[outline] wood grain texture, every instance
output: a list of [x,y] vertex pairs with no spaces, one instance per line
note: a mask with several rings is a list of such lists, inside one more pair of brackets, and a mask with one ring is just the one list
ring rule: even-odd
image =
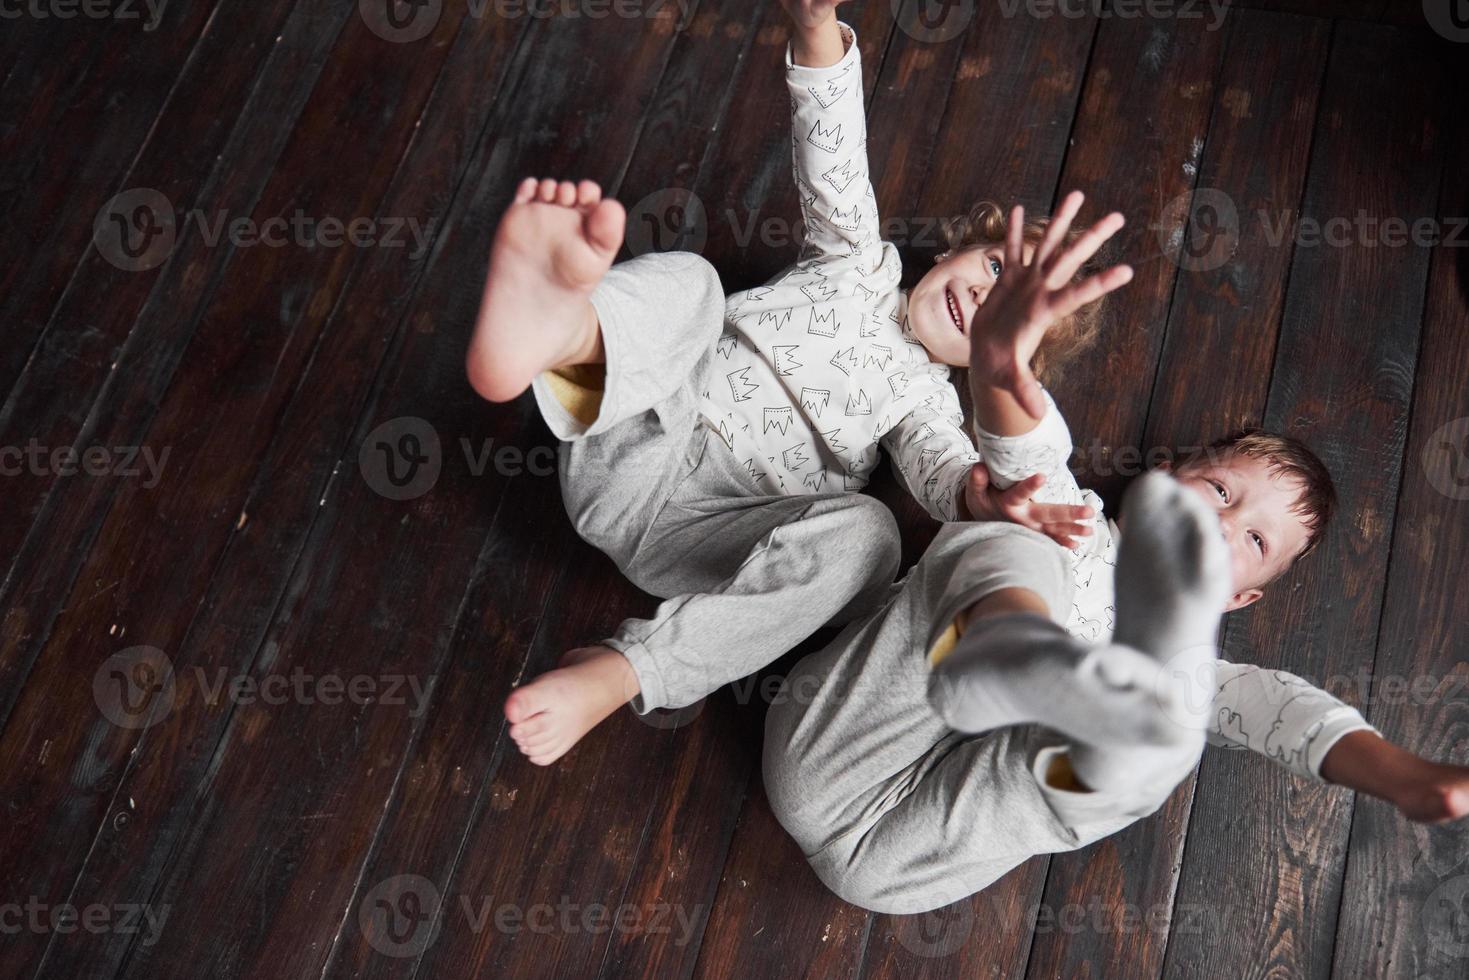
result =
[[[628,205],[698,199],[705,222],[694,230],[648,204],[659,247],[698,247],[734,290],[768,278],[795,257],[795,223],[782,60],[788,27],[777,0],[644,3],[638,16],[529,16],[448,0],[426,39],[397,45],[373,33],[357,1],[177,0],[153,37],[121,24],[23,20],[0,31],[0,185],[14,232],[0,241],[6,344],[0,356],[0,446],[145,446],[170,452],[159,483],[24,471],[0,475],[0,901],[165,911],[161,933],[26,928],[0,944],[4,976],[623,977],[1462,976],[1469,857],[1461,829],[1409,826],[1387,805],[1293,779],[1253,756],[1213,753],[1161,814],[1080,852],[1029,861],[981,893],[923,916],[872,915],[829,894],[772,816],[759,779],[764,698],[783,671],[830,633],[675,717],[618,713],[552,768],[531,767],[506,737],[501,705],[510,688],[653,606],[565,521],[554,472],[475,470],[473,456],[491,446],[546,460],[555,443],[529,400],[491,407],[468,390],[461,362],[497,218],[522,174],[595,178]],[[1112,495],[1124,484],[1122,449],[1189,446],[1236,425],[1260,423],[1304,436],[1336,471],[1346,506],[1326,546],[1227,627],[1226,656],[1328,679],[1392,739],[1464,763],[1463,540],[1469,262],[1462,247],[1298,246],[1280,221],[1465,215],[1469,150],[1452,84],[1461,51],[1425,28],[1417,4],[1247,0],[1213,30],[1204,19],[1005,15],[1004,5],[871,1],[842,8],[862,43],[873,181],[912,283],[937,251],[936,222],[986,198],[1046,212],[1070,186],[1088,191],[1087,219],[1116,206],[1130,221],[1113,253],[1140,273],[1115,299],[1102,340],[1055,387],[1079,446],[1082,481]],[[183,212],[415,218],[427,226],[424,250],[235,247],[186,230],[160,268],[126,273],[91,244],[100,203],[128,186],[157,187]],[[443,469],[429,493],[403,502],[379,495],[366,468],[385,421],[421,417],[439,436]],[[143,730],[109,723],[105,686],[125,676],[108,658],[141,643],[164,650],[175,673],[169,710]],[[1182,214],[1209,189],[1224,192],[1242,220],[1223,261],[1204,268],[1169,257]],[[230,698],[217,684],[298,675],[400,683],[392,698]],[[872,490],[899,515],[910,562],[937,528],[884,471]],[[918,14],[958,19],[941,41],[914,27]],[[1181,238],[1203,247],[1207,217]]]
[[[1295,247],[1265,425],[1303,438],[1319,452],[1335,476],[1342,512],[1315,555],[1286,574],[1249,613],[1240,643],[1244,660],[1293,671],[1360,705],[1363,695],[1347,680],[1372,667],[1411,395],[1429,260],[1428,250],[1408,247],[1343,247],[1317,242]],[[1302,977],[1328,976],[1338,928],[1331,910],[1339,907],[1353,797],[1333,787],[1296,780],[1276,767],[1222,753],[1203,762],[1177,901],[1209,905],[1214,911],[1198,941],[1169,946],[1169,975],[1257,975],[1276,971]],[[1342,21],[1336,25],[1322,94],[1301,215],[1317,222],[1350,221],[1358,214],[1414,220],[1436,214],[1443,152],[1437,113],[1444,80],[1425,55],[1420,34]],[[1403,79],[1391,98],[1377,87],[1383,76]]]
[[[1469,265],[1464,247],[1444,243],[1434,249],[1402,477],[1367,718],[1385,737],[1436,760],[1469,765],[1469,665],[1463,652],[1469,646],[1460,585],[1469,574],[1469,468],[1466,464],[1469,398],[1463,379],[1469,376]],[[1354,809],[1333,966],[1335,976],[1463,977],[1469,946],[1469,906],[1464,899],[1469,883],[1469,840],[1461,826],[1422,827],[1407,824],[1393,807],[1375,799],[1359,799]],[[1446,161],[1438,210],[1446,238],[1469,243],[1469,184],[1465,168]],[[1447,161],[1462,161],[1469,150],[1462,126],[1439,130],[1448,147]]]

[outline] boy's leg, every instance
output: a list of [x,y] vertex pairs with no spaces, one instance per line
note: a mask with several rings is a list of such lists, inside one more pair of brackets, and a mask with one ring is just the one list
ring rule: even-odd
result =
[[[1197,680],[1160,671],[1158,660],[1177,653],[1186,664],[1212,657],[1212,630],[1228,594],[1228,567],[1216,550],[1212,516],[1180,503],[1174,487],[1153,484],[1131,499],[1119,579],[1119,614],[1133,623],[1125,634],[1142,648],[1115,660],[1094,656],[1097,649],[1078,644],[1054,621],[1069,606],[1069,575],[1053,545],[1016,532],[971,547],[948,578],[943,601],[908,596],[863,630],[800,662],[787,685],[788,697],[766,716],[765,776],[772,806],[830,888],[849,900],[880,911],[915,913],[975,892],[1030,855],[1082,846],[1157,808],[1195,763],[1202,748],[1203,711],[1181,709],[1178,687]],[[972,610],[957,645],[947,633],[933,645],[934,671],[913,649],[913,636],[930,635],[944,623],[907,621],[913,609],[950,616],[961,608]],[[922,588],[923,561],[908,581]],[[1111,709],[1097,713],[1081,693]],[[980,738],[956,732],[995,729]]]
[[1035,767],[1066,746],[1063,739],[1036,726],[1011,727],[979,736],[957,732],[933,711],[928,698],[929,668],[923,647],[955,586],[970,601],[990,594],[1060,605],[1069,597],[1068,573],[1056,546],[1016,528],[994,524],[987,536],[969,535],[969,552],[956,570],[929,552],[891,601],[795,666],[766,716],[763,769],[767,795],[778,819],[806,854],[819,878],[842,898],[878,912],[911,913],[942,906],[981,889],[1032,854],[1071,849],[1131,822],[1117,796],[1088,794],[1083,838],[1052,805]]
[[1052,620],[995,598],[977,606],[961,641],[936,666],[930,681],[929,697],[939,714],[960,730],[981,731],[1015,724],[1042,723],[1071,737],[1075,744],[1069,759],[1083,783],[1096,789],[1134,790],[1155,774],[1166,780],[1201,749],[1218,624],[1231,585],[1228,558],[1213,515],[1174,481],[1158,473],[1139,481],[1128,496],[1116,580],[1118,628],[1112,645],[1087,646],[1072,638]]

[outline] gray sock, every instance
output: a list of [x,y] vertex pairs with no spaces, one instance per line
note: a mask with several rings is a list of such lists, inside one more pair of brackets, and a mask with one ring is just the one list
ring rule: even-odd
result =
[[930,671],[927,697],[937,713],[954,729],[969,733],[1019,724],[1041,723],[1083,743],[1124,747],[1166,740],[1173,726],[1159,708],[1156,696],[1158,665],[1150,656],[1118,645],[1090,645],[1076,639],[1056,622],[1037,614],[1019,613],[975,619],[951,652]]
[[1228,554],[1215,514],[1194,494],[1166,474],[1154,473],[1137,480],[1125,501],[1116,583],[1117,627],[1113,641],[1149,655],[1157,665],[1155,703],[1172,725],[1154,748],[1121,748],[1096,741],[1075,745],[1070,753],[1074,772],[1092,789],[1134,788],[1156,778],[1174,782],[1189,769],[1204,745],[1202,733],[1211,708],[1218,624],[1232,585]]

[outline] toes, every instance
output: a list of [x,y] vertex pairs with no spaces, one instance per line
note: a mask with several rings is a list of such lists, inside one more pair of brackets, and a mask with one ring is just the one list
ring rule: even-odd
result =
[[619,202],[611,199],[600,201],[587,216],[585,225],[588,241],[596,248],[605,253],[614,253],[621,245],[624,235],[626,216],[625,210]]
[[532,764],[540,766],[549,766],[565,754],[566,749],[558,747],[538,751],[532,754],[528,753],[527,758]]
[[515,203],[520,204],[527,203],[536,195],[538,188],[538,181],[532,177],[526,177],[519,183],[514,199]]
[[561,181],[557,187],[557,192],[556,203],[561,206],[566,207],[572,206],[576,201],[577,193],[577,189],[575,184],[569,181]]
[[549,178],[541,180],[538,190],[538,199],[544,203],[552,203],[555,201],[558,185],[556,181]]
[[577,184],[577,203],[579,207],[588,208],[596,204],[601,200],[602,192],[600,185],[593,181],[583,180]]
[[509,730],[510,736],[518,741],[527,741],[552,732],[552,720],[544,713],[534,715],[528,720],[517,724],[513,724]]
[[546,707],[535,685],[515,689],[507,698],[505,705],[505,716],[513,726],[524,722],[543,711]]

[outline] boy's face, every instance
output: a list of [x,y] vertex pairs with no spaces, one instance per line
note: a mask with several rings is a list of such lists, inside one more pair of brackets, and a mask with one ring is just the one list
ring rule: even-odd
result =
[[1210,460],[1206,458],[1182,466],[1174,475],[1215,509],[1230,551],[1234,593],[1227,608],[1232,610],[1251,604],[1262,595],[1263,586],[1286,569],[1307,544],[1310,533],[1301,516],[1293,510],[1302,489],[1300,481],[1275,473],[1265,460],[1240,454]]
[[[1003,245],[970,247],[945,253],[909,293],[908,326],[933,359],[950,365],[968,366],[971,354],[969,333],[975,311],[984,303],[1003,268]],[[1027,260],[1032,249],[1026,245]]]

